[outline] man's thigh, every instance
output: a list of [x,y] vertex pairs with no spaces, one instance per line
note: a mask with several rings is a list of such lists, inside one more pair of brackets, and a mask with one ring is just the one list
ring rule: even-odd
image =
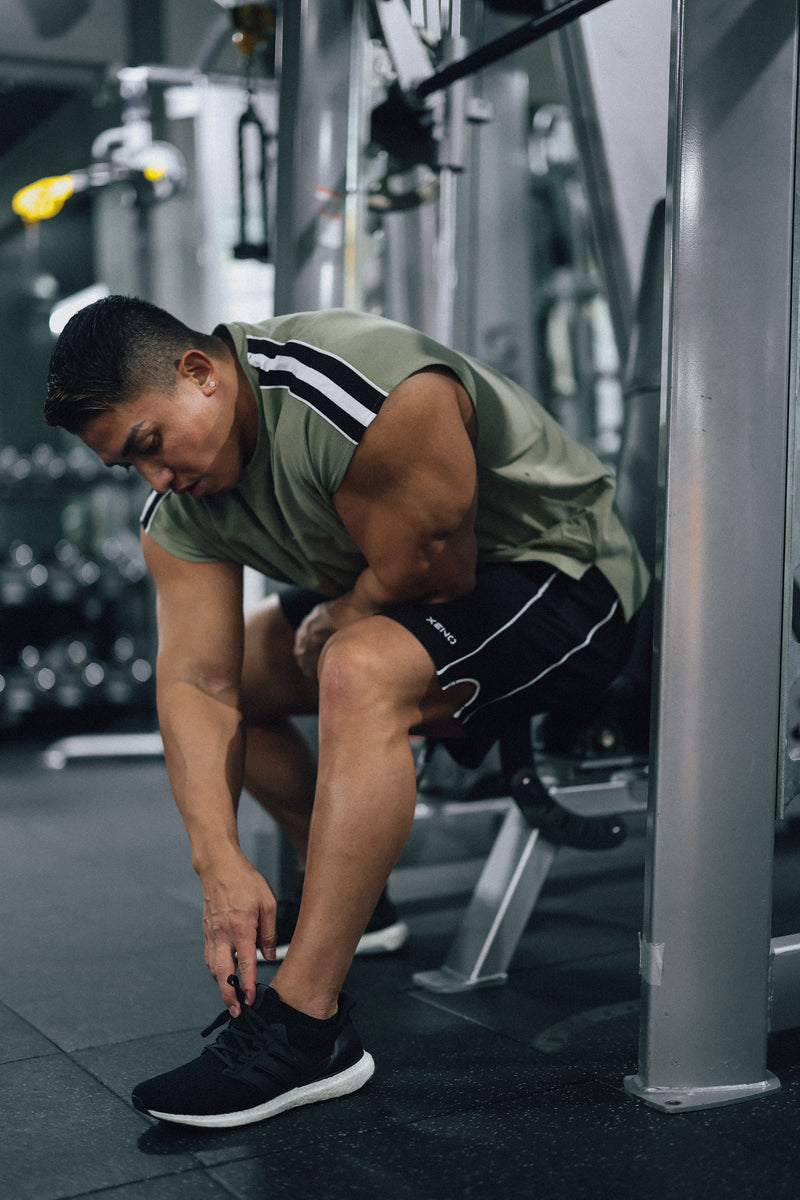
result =
[[509,565],[479,568],[474,591],[459,600],[433,605],[409,605],[387,610],[385,615],[403,624],[424,646],[434,662],[437,681],[446,696],[451,690],[467,697],[454,713],[467,736],[501,729],[511,713],[524,711],[532,715],[591,700],[605,689],[621,669],[629,651],[630,635],[617,595],[599,571],[593,568],[577,581],[545,563],[530,563],[520,567]]
[[[336,659],[359,664],[359,691],[363,699],[371,695],[375,704],[384,701],[407,714],[412,730],[434,736],[457,738],[463,736],[459,725],[451,716],[470,696],[472,689],[471,684],[457,685],[445,693],[437,678],[435,665],[425,646],[399,622],[377,614],[339,631],[323,651],[323,659],[328,660],[333,647]],[[294,632],[315,606],[327,599],[322,595],[300,587],[286,589],[279,594],[280,607],[284,617]]]
[[[629,653],[631,634],[614,589],[594,567],[577,581],[543,562],[519,565],[507,564],[479,568],[474,591],[457,600],[438,604],[409,604],[386,609],[383,616],[403,626],[423,647],[432,672],[417,672],[428,680],[426,693],[420,696],[428,731],[445,738],[458,733],[483,740],[497,735],[510,715],[523,710],[531,715],[590,702],[606,688],[621,669]],[[271,662],[283,662],[293,695],[308,697],[308,681],[298,672],[291,651],[295,631],[310,610],[326,597],[306,590],[291,588],[279,594],[279,613],[269,612],[269,627],[280,634],[279,643],[271,652]],[[384,632],[380,648],[385,662],[391,640]]]

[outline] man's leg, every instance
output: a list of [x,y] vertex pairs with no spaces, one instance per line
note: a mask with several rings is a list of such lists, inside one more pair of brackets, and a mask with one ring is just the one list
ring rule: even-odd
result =
[[[545,579],[494,568],[463,603],[436,605],[432,625],[422,608],[364,619],[334,635],[320,659],[320,750],[317,788],[311,816],[306,883],[296,933],[270,987],[259,989],[253,1010],[245,1005],[220,1036],[213,1052],[137,1087],[133,1101],[142,1112],[181,1123],[221,1127],[259,1120],[296,1105],[347,1094],[364,1085],[375,1067],[349,1019],[350,1001],[340,993],[358,941],[412,825],[417,785],[408,735],[414,729],[444,739],[463,736],[460,724],[481,710],[523,690],[533,707],[583,693],[588,685],[600,686],[618,671],[622,645],[617,601],[601,581],[556,580],[559,573],[546,567]],[[285,712],[267,690],[259,698],[258,725],[278,726]],[[263,778],[260,785],[276,801],[292,790]],[[438,681],[453,667],[458,671],[444,692]],[[290,760],[284,736],[277,733],[285,762]],[[260,689],[247,684],[251,700]],[[412,633],[410,612],[419,618]],[[511,642],[498,654],[507,633]]]
[[299,921],[288,951],[271,984],[286,1004],[319,1019],[331,1016],[359,940],[411,829],[416,801],[416,781],[409,732],[415,728],[458,737],[459,730],[451,715],[464,702],[463,688],[443,694],[437,682],[432,660],[413,634],[387,617],[377,616],[359,622],[335,635],[324,649],[320,663],[320,746],[317,788],[311,823],[307,870]]
[[282,612],[277,596],[272,596],[247,617],[242,675],[242,703],[246,729],[245,786],[252,796],[277,822],[294,846],[300,867],[305,864],[309,826],[316,782],[316,761],[310,747],[289,716],[316,713],[318,694],[316,682],[308,680],[299,670],[293,656],[294,630]]
[[[243,699],[246,728],[245,786],[258,803],[276,820],[296,851],[298,869],[305,871],[309,827],[316,782],[316,758],[299,729],[286,714],[317,713],[319,688],[299,671],[293,655],[294,627],[275,596],[249,615],[246,624]],[[407,927],[401,920],[385,892],[379,901],[356,952],[362,955],[396,951],[407,938]],[[304,873],[293,887],[284,888],[279,896],[277,957],[281,960],[294,933],[304,881]]]

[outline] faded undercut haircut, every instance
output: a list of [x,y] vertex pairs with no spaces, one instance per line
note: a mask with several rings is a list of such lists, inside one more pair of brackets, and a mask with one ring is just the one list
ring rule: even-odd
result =
[[210,354],[219,348],[219,339],[193,330],[164,310],[139,298],[114,295],[91,304],[74,315],[62,331],[51,356],[44,416],[45,422],[79,435],[94,417],[119,405],[134,400],[146,390],[157,390],[169,395],[174,391],[178,361],[187,349],[198,349]]

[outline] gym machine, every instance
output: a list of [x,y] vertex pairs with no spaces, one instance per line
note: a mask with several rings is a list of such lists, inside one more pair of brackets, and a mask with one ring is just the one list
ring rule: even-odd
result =
[[[775,818],[798,793],[796,643],[791,613],[799,542],[795,501],[798,263],[795,211],[799,13],[790,1],[718,4],[700,1],[674,7],[666,223],[663,392],[655,627],[656,671],[653,708],[645,924],[641,937],[642,1015],[639,1071],[624,1082],[630,1094],[668,1114],[764,1096],[780,1085],[766,1068],[767,1033],[800,1024],[800,935],[770,939],[772,849]],[[502,924],[505,899],[496,893],[475,897]],[[519,875],[526,870],[526,846],[513,847]]]

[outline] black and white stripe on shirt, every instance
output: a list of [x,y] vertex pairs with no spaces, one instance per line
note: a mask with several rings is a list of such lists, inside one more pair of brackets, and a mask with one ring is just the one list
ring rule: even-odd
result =
[[[295,397],[312,408],[354,444],[358,444],[366,429],[377,414],[387,394],[339,356],[296,340],[283,343],[268,338],[248,337],[248,361],[258,371],[260,388],[285,388]],[[143,529],[147,532],[160,505],[168,493],[152,493],[146,501],[140,520]]]
[[261,337],[248,337],[248,361],[257,370],[260,388],[285,388],[296,398],[314,410],[356,445],[376,415],[388,393],[379,388],[345,360],[330,352],[324,351],[298,340],[291,340],[284,343]]
[[140,523],[144,531],[148,532],[151,524],[160,505],[169,493],[165,492],[160,493],[153,491],[148,497],[144,505],[140,518]]

